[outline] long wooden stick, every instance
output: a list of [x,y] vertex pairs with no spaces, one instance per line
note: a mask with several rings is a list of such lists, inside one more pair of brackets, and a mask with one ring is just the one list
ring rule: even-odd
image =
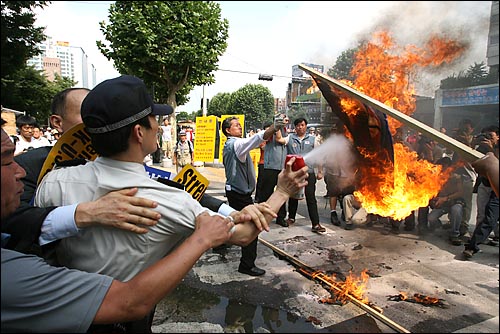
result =
[[[266,246],[285,259],[300,270],[300,272],[305,273],[309,276],[325,284],[334,289],[338,292],[341,290],[337,287],[328,279],[323,275],[317,273],[310,267],[304,263],[290,255],[284,251],[265,240],[259,237],[259,241]],[[406,329],[388,318],[368,305],[362,302],[349,294],[346,294],[345,296],[349,299],[350,303],[351,302],[390,327],[400,333],[412,333]]]
[[457,152],[466,162],[473,162],[483,157],[485,155],[464,144],[409,116],[384,104],[381,102],[361,93],[337,80],[325,75],[324,74],[304,65],[299,64],[299,67],[310,74],[320,77],[333,85],[340,90],[352,97],[359,100],[368,105],[396,119],[402,123],[414,129],[423,133],[424,135],[433,139],[450,149]]

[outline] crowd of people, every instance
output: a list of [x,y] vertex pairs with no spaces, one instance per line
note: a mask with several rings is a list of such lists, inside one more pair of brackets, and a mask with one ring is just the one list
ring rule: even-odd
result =
[[36,148],[47,146],[53,146],[60,137],[61,133],[57,129],[53,129],[48,126],[41,126],[37,123],[36,119],[28,115],[21,115],[16,118],[16,123],[17,133],[10,136],[15,145],[16,149],[14,154],[17,155]]
[[[354,195],[356,179],[341,166],[333,166],[329,163],[309,164],[296,170],[293,166],[297,155],[304,156],[323,144],[323,137],[307,127],[307,119],[300,117],[291,122],[286,115],[280,115],[251,136],[244,136],[238,117],[228,117],[221,123],[221,131],[227,138],[223,151],[226,203],[207,194],[198,202],[182,189],[148,176],[144,169],[145,157],[161,149],[164,158],[173,160],[179,169],[193,161],[194,145],[184,129],[178,132],[179,143],[172,144],[173,130],[168,120],[172,107],[154,102],[142,80],[134,76],[125,75],[99,83],[94,89],[72,88],[58,93],[53,100],[50,119],[51,127],[62,134],[76,124],[84,123],[98,157],[95,161],[64,162],[65,168],[55,168],[38,183],[38,176],[53,144],[49,139],[36,147],[34,141],[44,137],[30,116],[18,116],[18,140],[1,130],[2,181],[1,185],[2,269],[1,296],[2,332],[150,332],[156,304],[175,288],[204,252],[225,245],[236,245],[242,247],[238,273],[254,276],[264,275],[266,271],[257,266],[257,238],[260,232],[270,230],[272,220],[281,228],[294,228],[299,200],[296,196],[303,190],[312,232],[323,234],[327,230],[321,225],[316,197],[316,183],[324,177],[330,202],[332,225],[349,229],[373,219]],[[464,256],[469,258],[479,251],[479,247],[498,226],[498,126],[485,127],[477,138],[472,137],[471,122],[463,121],[455,137],[486,154],[484,158],[468,164],[422,137],[406,140],[422,158],[444,166],[457,166],[455,174],[428,207],[417,209],[419,228],[439,225],[441,216],[449,213],[451,224],[450,241],[456,245],[471,215],[468,191],[477,193],[477,221],[475,230],[465,244]],[[261,153],[258,178],[249,151],[260,147]],[[331,132],[341,136],[340,127]]]
[[[406,231],[412,231],[416,229],[419,234],[424,235],[438,228],[449,229],[449,242],[456,246],[465,245],[464,256],[469,258],[480,250],[476,244],[485,243],[498,244],[498,199],[485,176],[481,176],[472,164],[462,159],[460,155],[416,131],[403,136],[402,129],[398,129],[392,141],[404,144],[408,149],[415,152],[419,158],[442,166],[442,170],[452,170],[447,182],[436,196],[430,200],[428,205],[417,209],[402,221],[397,220],[368,213],[354,194],[358,175],[346,168],[345,157],[335,160],[344,162],[342,164],[329,161],[309,167],[309,176],[305,194],[309,219],[315,232],[324,232],[324,228],[318,222],[315,183],[324,176],[324,180],[327,192],[325,196],[330,204],[330,223],[335,226],[343,226],[348,230],[361,225],[372,225],[376,222],[383,222],[386,233],[399,233],[402,222]],[[262,185],[256,190],[256,199],[265,198],[265,186],[274,187],[273,178],[269,176],[269,166],[274,162],[275,174],[287,154],[296,154],[305,155],[331,136],[342,136],[347,142],[347,137],[343,135],[342,125],[335,124],[329,133],[320,134],[311,127],[306,132],[307,120],[300,118],[294,121],[295,126],[291,132],[278,132],[262,146],[261,155],[262,164],[259,170]],[[473,122],[469,119],[463,119],[452,133],[453,138],[478,151],[498,158],[498,125],[491,125],[480,129],[479,134],[475,135]],[[275,223],[287,228],[295,222],[296,202],[292,197],[288,204],[288,219],[285,218],[287,213],[285,205],[280,210]],[[472,235],[469,225],[473,213],[476,215],[476,225]],[[476,202],[477,211],[472,212],[473,193],[477,193]],[[441,217],[448,216],[448,222],[442,222]],[[446,134],[446,129],[441,127],[440,131]]]

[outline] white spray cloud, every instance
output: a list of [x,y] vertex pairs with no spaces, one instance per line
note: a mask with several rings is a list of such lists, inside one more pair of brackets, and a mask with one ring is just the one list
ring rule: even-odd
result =
[[333,134],[326,139],[322,144],[304,156],[304,160],[309,164],[316,166],[322,165],[325,173],[330,172],[343,177],[352,182],[356,169],[356,162],[357,154],[353,147],[351,142],[343,135],[339,134]]

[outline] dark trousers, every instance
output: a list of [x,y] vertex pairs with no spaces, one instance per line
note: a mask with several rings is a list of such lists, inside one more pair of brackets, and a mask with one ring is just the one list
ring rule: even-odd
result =
[[263,164],[258,164],[258,174],[256,183],[255,198],[255,202],[258,203],[262,202],[262,200],[260,199],[262,195],[263,181],[262,173],[264,168],[264,164],[262,163]]
[[490,234],[494,229],[497,222],[499,218],[499,199],[492,190],[491,195],[485,209],[485,214],[483,220],[477,223],[472,236],[468,244],[466,244],[465,248],[475,251],[479,251],[478,244],[485,242]]
[[[242,247],[242,256],[240,260],[240,268],[246,269],[250,269],[255,266],[255,262],[257,255],[257,246],[258,238],[256,238],[247,246]],[[234,191],[226,191],[226,195],[228,202],[229,206],[236,210],[241,210],[248,205],[253,204],[253,200],[251,194],[240,194]]]
[[[257,202],[260,203],[267,201],[274,191],[277,184],[278,179],[278,175],[282,170],[267,169],[263,169],[259,174],[259,179],[262,185],[260,190],[260,194],[258,197]],[[283,204],[279,210],[277,214],[277,220],[284,220],[286,217],[286,204]]]
[[[309,217],[313,226],[319,224],[319,215],[317,205],[316,194],[315,196],[316,188],[316,177],[314,173],[309,173],[308,178],[308,183],[305,189],[305,196]],[[288,204],[289,202],[289,218],[295,219],[296,214],[298,207],[298,200],[290,198]]]

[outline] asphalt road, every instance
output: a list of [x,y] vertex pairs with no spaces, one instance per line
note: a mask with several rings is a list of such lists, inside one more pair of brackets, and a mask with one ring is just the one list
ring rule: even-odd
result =
[[[358,227],[351,231],[329,224],[329,208],[323,196],[325,192],[324,182],[319,180],[317,192],[318,205],[322,224],[328,230],[324,235],[313,234],[304,201],[300,201],[296,223],[287,229],[273,223],[270,232],[262,233],[260,237],[302,262],[326,275],[343,279],[351,272],[358,277],[364,269],[369,275],[364,296],[374,305],[382,311],[383,321],[352,303],[324,303],[332,294],[326,286],[305,277],[288,262],[276,256],[271,249],[259,242],[257,265],[267,271],[262,277],[252,277],[237,272],[241,252],[239,247],[234,246],[221,253],[207,251],[175,291],[158,304],[152,330],[157,333],[218,332],[234,332],[287,333],[294,332],[323,333],[391,333],[405,331],[419,333],[499,333],[499,246],[481,245],[482,252],[467,261],[462,256],[463,246],[453,246],[448,242],[446,230],[436,230],[433,235],[419,236],[415,231],[405,232],[401,226],[399,234],[388,233],[382,224]],[[223,169],[205,167],[198,169],[211,181],[208,192],[223,199]],[[402,292],[409,295],[420,294],[439,299],[439,306],[428,306],[418,303],[390,300]],[[471,219],[471,230],[476,220]]]

